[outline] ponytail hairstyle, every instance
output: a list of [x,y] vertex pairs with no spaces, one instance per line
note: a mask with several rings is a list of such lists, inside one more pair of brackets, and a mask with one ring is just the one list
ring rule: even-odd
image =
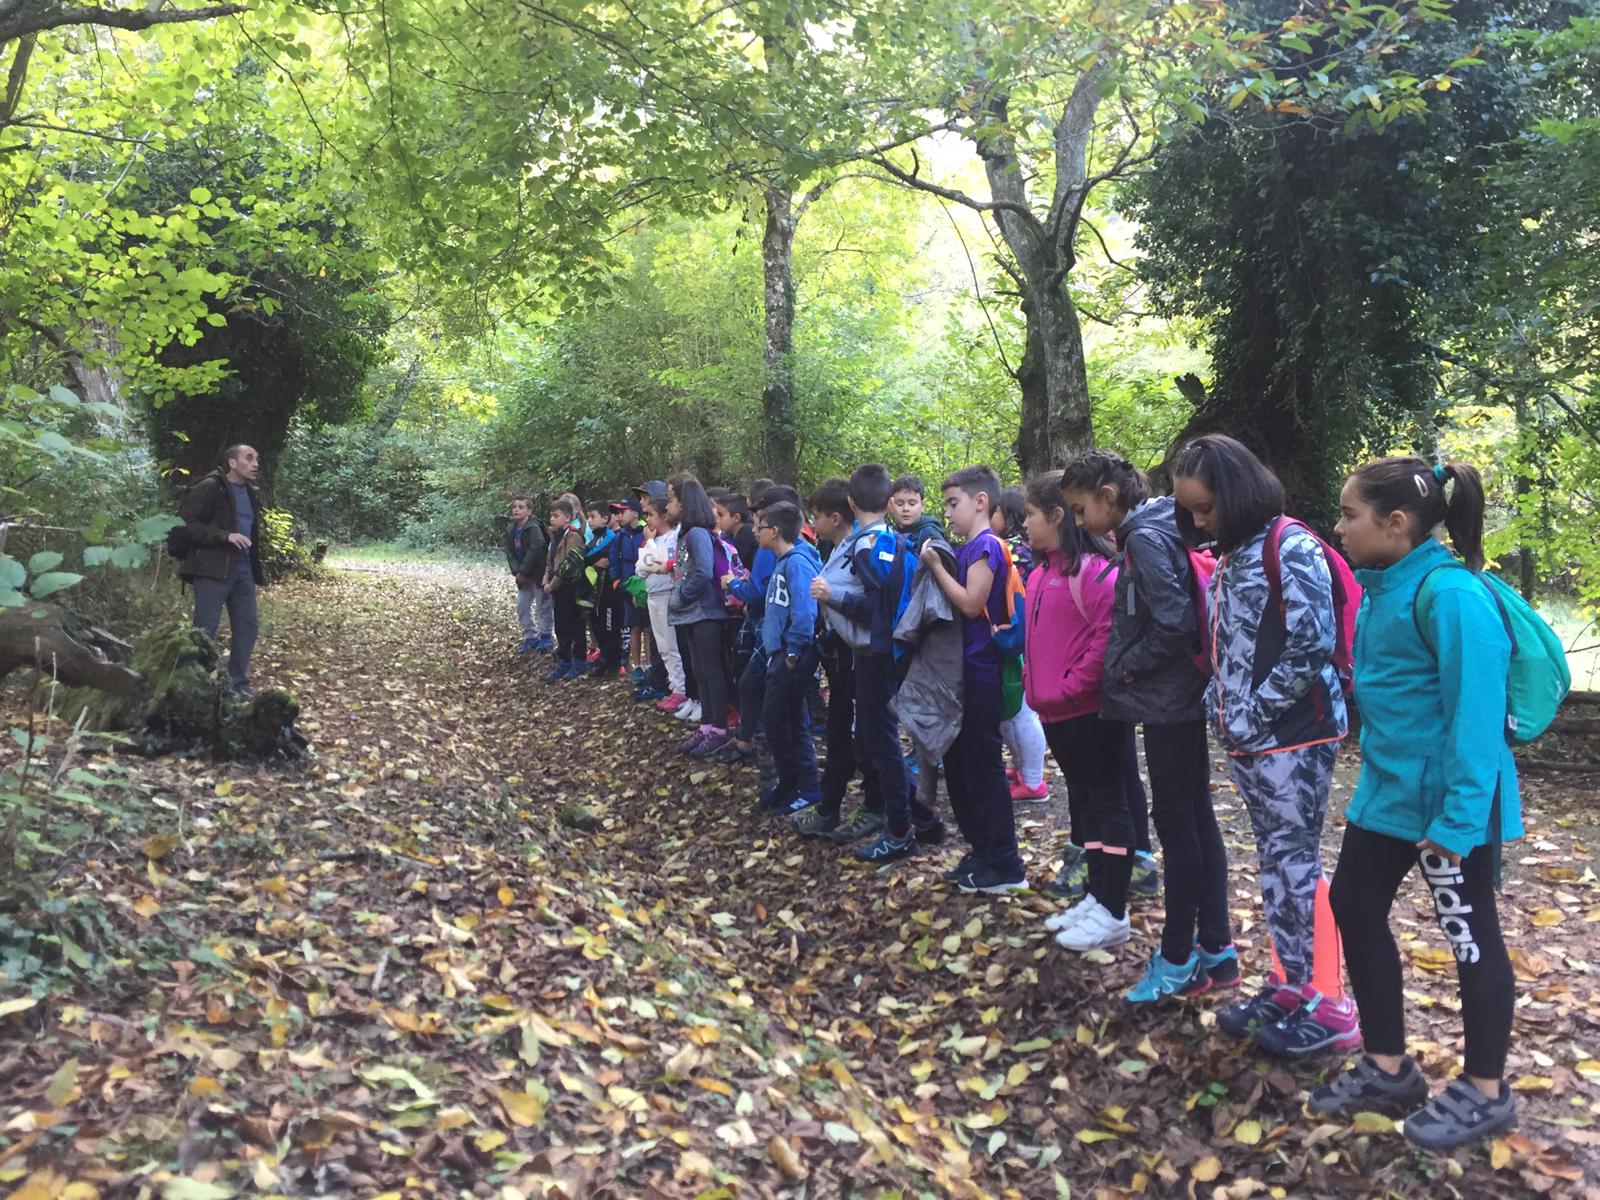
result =
[[1402,510],[1411,517],[1412,546],[1421,545],[1441,523],[1446,528],[1454,550],[1471,569],[1482,570],[1485,561],[1482,543],[1486,504],[1481,476],[1475,467],[1458,463],[1432,465],[1418,456],[1396,456],[1373,461],[1356,470],[1351,477],[1361,498],[1383,517]]
[[[1184,477],[1196,479],[1214,495],[1217,548],[1224,553],[1231,552],[1284,512],[1286,505],[1285,491],[1280,481],[1251,450],[1235,439],[1218,433],[1193,438],[1179,453],[1173,471],[1174,478]],[[1191,514],[1179,503],[1175,511],[1177,525],[1186,542],[1196,544],[1201,540]]]
[[1001,514],[1005,523],[1005,529],[1002,535],[1004,540],[1013,541],[1021,537],[1026,516],[1026,503],[1023,491],[1017,488],[1006,488],[1001,492],[994,509]]
[[1059,526],[1058,566],[1063,576],[1077,575],[1085,556],[1096,554],[1109,559],[1114,552],[1105,540],[1078,525],[1072,513],[1066,510],[1062,492],[1063,471],[1054,469],[1027,482],[1024,492],[1026,503],[1045,513],[1061,511],[1064,518]]
[[1110,451],[1096,449],[1086,452],[1069,463],[1062,472],[1061,489],[1094,493],[1108,484],[1116,490],[1117,504],[1126,512],[1130,511],[1151,497],[1151,486],[1145,474],[1120,455]]
[[689,530],[700,528],[711,531],[716,528],[715,514],[705,489],[693,474],[686,472],[674,476],[666,482],[677,498],[682,512],[680,528],[686,536]]

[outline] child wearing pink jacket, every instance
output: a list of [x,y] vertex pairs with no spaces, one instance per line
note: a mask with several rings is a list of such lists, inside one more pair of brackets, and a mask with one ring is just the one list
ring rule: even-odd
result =
[[1087,889],[1081,901],[1046,921],[1061,946],[1079,952],[1121,945],[1130,938],[1128,899],[1137,835],[1125,785],[1129,725],[1100,719],[1102,670],[1114,604],[1116,572],[1108,566],[1109,548],[1078,526],[1063,503],[1058,471],[1031,481],[1026,490],[1026,532],[1037,562],[1027,582],[1024,690],[1027,701],[1043,722],[1047,742],[1067,779],[1075,842],[1082,845],[1087,861]]

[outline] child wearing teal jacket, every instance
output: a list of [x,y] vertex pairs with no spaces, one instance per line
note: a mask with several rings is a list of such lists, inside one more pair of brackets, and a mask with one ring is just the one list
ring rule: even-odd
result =
[[[1365,592],[1355,640],[1354,691],[1362,716],[1362,766],[1330,895],[1368,1051],[1351,1070],[1313,1092],[1308,1107],[1323,1115],[1415,1108],[1404,1124],[1407,1138],[1427,1148],[1445,1151],[1507,1129],[1515,1120],[1515,1101],[1503,1082],[1514,1004],[1514,978],[1498,922],[1495,893],[1500,844],[1523,834],[1516,774],[1507,734],[1507,676],[1512,644],[1497,603],[1481,580],[1484,496],[1477,470],[1460,464],[1434,466],[1419,458],[1388,458],[1363,466],[1344,485],[1338,531]],[[1405,1052],[1401,963],[1387,920],[1395,896],[1414,865],[1420,867],[1457,966],[1465,1036],[1465,1073],[1430,1101],[1428,1084]],[[1431,535],[1442,523],[1467,570]]]

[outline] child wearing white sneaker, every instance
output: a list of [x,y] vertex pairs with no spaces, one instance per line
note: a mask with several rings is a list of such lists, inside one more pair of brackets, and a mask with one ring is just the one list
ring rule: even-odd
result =
[[1113,947],[1129,940],[1130,924],[1127,908],[1135,840],[1125,792],[1125,747],[1130,731],[1126,723],[1100,720],[1101,675],[1115,594],[1115,570],[1108,570],[1109,545],[1078,526],[1064,506],[1060,470],[1031,480],[1026,490],[1024,530],[1036,565],[1028,577],[1023,681],[1026,700],[1043,722],[1043,734],[1066,777],[1072,803],[1073,835],[1082,845],[1087,861],[1087,891],[1079,903],[1045,921],[1061,946],[1076,951]]

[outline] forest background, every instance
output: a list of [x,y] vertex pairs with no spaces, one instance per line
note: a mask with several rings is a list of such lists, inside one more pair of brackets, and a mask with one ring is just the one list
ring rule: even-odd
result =
[[304,540],[403,542],[407,552],[491,550],[512,494],[608,496],[677,468],[735,486],[764,475],[808,485],[872,458],[930,479],[977,460],[1016,480],[1097,442],[1156,472],[1182,437],[1217,428],[1242,437],[1285,477],[1297,513],[1326,519],[1344,471],[1363,457],[1407,448],[1488,468],[1499,567],[1540,598],[1584,660],[1600,586],[1600,545],[1592,535],[1599,477],[1600,9],[1591,1],[1359,3],[824,0],[500,0],[379,0],[128,7],[0,0],[0,503],[13,523],[0,565],[0,604],[48,595],[137,621],[175,494],[236,440],[261,449],[276,555],[292,566]]

